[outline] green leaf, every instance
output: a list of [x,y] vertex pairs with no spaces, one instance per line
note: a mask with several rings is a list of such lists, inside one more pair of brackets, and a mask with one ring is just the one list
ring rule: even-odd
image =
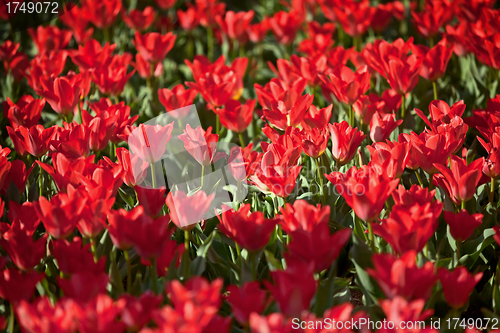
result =
[[190,276],[197,276],[202,275],[206,268],[206,262],[204,257],[202,257],[198,256],[193,260],[192,261],[189,268],[190,272]]
[[207,254],[208,250],[213,242],[216,234],[217,232],[214,230],[204,241],[202,245],[198,248],[197,253],[198,256],[205,258]]

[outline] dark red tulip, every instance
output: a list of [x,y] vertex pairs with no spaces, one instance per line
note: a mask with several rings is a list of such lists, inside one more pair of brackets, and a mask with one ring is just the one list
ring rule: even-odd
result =
[[480,226],[482,222],[483,214],[469,214],[466,209],[462,209],[459,213],[455,213],[448,211],[444,211],[444,217],[446,222],[450,228],[450,232],[454,239],[459,242],[467,240],[473,233],[476,228]]
[[248,323],[251,314],[255,313],[259,314],[262,313],[266,305],[267,296],[265,290],[260,289],[258,281],[246,282],[240,287],[233,285],[227,286],[228,294],[227,299],[231,306],[234,315],[236,319],[240,324],[244,324]]
[[148,29],[152,24],[155,21],[156,13],[152,6],[148,6],[143,10],[133,9],[128,13],[122,12],[122,18],[125,23],[132,29],[139,31],[143,31]]
[[473,275],[464,267],[457,267],[452,272],[442,267],[438,271],[438,276],[442,286],[445,298],[448,304],[455,308],[460,308],[464,306],[469,298],[471,292],[481,279],[483,275],[482,271]]
[[352,128],[346,121],[339,123],[329,124],[331,140],[332,140],[332,154],[334,159],[339,165],[343,165],[349,162],[354,156],[358,148],[361,143],[366,137],[363,133],[356,128]]

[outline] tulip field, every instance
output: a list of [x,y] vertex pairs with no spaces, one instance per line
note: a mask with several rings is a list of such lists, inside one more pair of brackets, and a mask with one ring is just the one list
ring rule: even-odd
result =
[[200,333],[377,332],[381,333],[500,332],[500,0],[266,0],[254,1],[188,0],[88,0],[72,1],[0,0],[0,146],[0,331],[55,333],[133,332]]

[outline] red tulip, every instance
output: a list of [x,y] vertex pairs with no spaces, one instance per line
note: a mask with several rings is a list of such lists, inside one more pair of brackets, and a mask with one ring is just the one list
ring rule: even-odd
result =
[[44,225],[47,232],[56,239],[68,237],[73,231],[79,221],[82,212],[85,206],[87,199],[81,190],[75,189],[70,185],[68,185],[67,194],[60,192],[54,196],[49,201],[44,197],[40,197],[38,202],[35,207],[38,215]]
[[371,28],[376,32],[380,34],[384,31],[391,22],[392,17],[395,16],[394,13],[395,10],[394,7],[397,6],[397,2],[390,2],[385,4],[381,3],[378,3],[373,14],[371,24]]
[[177,119],[180,119],[184,117],[189,113],[190,109],[185,107],[193,104],[193,101],[197,94],[197,91],[193,89],[185,89],[183,84],[179,84],[170,90],[166,88],[158,90],[158,97],[160,102],[165,108],[168,113],[173,117]]
[[224,34],[233,40],[237,40],[241,43],[244,43],[247,39],[246,35],[246,31],[250,24],[252,20],[255,12],[251,10],[247,12],[241,12],[227,11],[223,19],[222,16],[218,16],[215,18],[221,29]]
[[134,74],[135,70],[127,73],[127,69],[131,59],[129,54],[126,54],[122,56],[115,55],[117,56],[110,57],[100,66],[95,69],[92,73],[92,80],[98,87],[101,93],[116,96],[121,94],[125,85],[130,78]]
[[[35,204],[31,202],[25,202],[21,205],[17,204],[14,200],[9,203],[9,208],[8,217],[10,221],[16,220],[20,223],[21,229],[32,235],[35,231],[40,223],[40,219],[39,219],[35,208]],[[1,211],[3,211],[3,201],[0,205]]]
[[288,333],[293,332],[292,319],[279,312],[275,312],[270,314],[266,316],[255,313],[250,313],[249,324],[252,333],[275,332],[286,332]]
[[55,112],[64,115],[73,114],[76,109],[81,96],[82,78],[77,76],[72,79],[65,77],[59,77],[54,79],[53,82],[49,80],[45,82],[42,80],[42,87],[35,92],[45,98]]
[[376,254],[372,257],[374,268],[368,268],[367,273],[375,279],[387,298],[392,299],[398,296],[404,297],[409,300],[422,299],[426,300],[430,297],[433,287],[438,279],[434,273],[434,267],[433,263],[429,261],[421,267],[417,267],[415,262],[416,256],[416,252],[410,251],[397,258],[390,254]]
[[449,140],[450,136],[445,133],[432,134],[430,133],[423,133],[418,136],[413,132],[409,135],[404,135],[406,142],[411,142],[412,146],[411,151],[411,160],[413,156],[417,165],[412,166],[416,168],[419,167],[429,174],[434,174],[439,171],[436,167],[436,165],[444,165],[457,146],[456,142]]
[[260,165],[262,154],[252,150],[253,146],[252,142],[243,149],[238,146],[231,148],[230,155],[228,160],[228,164],[230,171],[234,178],[238,181],[242,181],[246,180],[250,176],[254,175],[255,171]]
[[306,130],[305,128],[301,131],[302,141],[302,146],[304,151],[306,155],[315,158],[317,158],[323,154],[327,147],[329,136],[329,131],[325,128],[321,129],[315,128],[310,129],[312,130]]
[[476,187],[481,177],[484,163],[484,158],[478,159],[468,165],[466,160],[460,158],[452,154],[450,163],[451,170],[443,165],[438,164],[434,164],[434,167],[442,174],[437,174],[433,176],[433,183],[437,186],[441,186],[448,194],[453,202],[456,204],[470,200],[474,195],[476,191]]
[[260,289],[258,281],[253,282],[246,282],[240,287],[233,285],[227,287],[228,294],[227,299],[231,306],[232,312],[236,320],[243,325],[248,323],[251,313],[261,314],[265,308],[267,296],[265,290]]
[[262,41],[267,34],[270,28],[269,20],[270,19],[266,17],[259,22],[254,24],[250,24],[247,28],[247,33],[250,40],[254,43],[258,43],[262,42]]
[[[413,38],[411,37],[406,42],[400,38],[391,43],[381,39],[376,40],[373,44],[368,43],[362,51],[362,55],[368,67],[377,72],[385,78],[389,79],[390,68],[389,63],[391,59],[406,59],[413,43]],[[417,77],[418,79],[418,72]]]
[[379,97],[375,94],[369,94],[369,96],[363,95],[353,104],[352,108],[355,113],[362,124],[370,124],[372,118],[375,113],[382,113],[385,106],[385,102],[383,100],[379,100]]
[[419,33],[426,37],[431,38],[439,33],[439,29],[451,21],[454,15],[454,8],[456,4],[454,1],[444,0],[426,0],[423,10],[419,13],[412,11],[413,22]]
[[124,231],[126,240],[130,242],[141,258],[150,260],[159,256],[162,252],[163,246],[173,232],[168,230],[168,224],[170,220],[170,216],[166,215],[154,219],[144,213],[144,210],[140,205],[134,209],[140,212],[135,218],[132,223],[127,224],[129,227]]
[[448,42],[444,37],[440,42],[430,49],[423,45],[412,45],[412,52],[423,58],[423,63],[421,68],[420,75],[424,78],[430,81],[435,81],[439,78],[443,76],[446,70],[448,63],[451,58],[453,52],[454,44],[447,46]]
[[319,204],[315,206],[308,203],[304,200],[297,200],[291,205],[287,202],[285,206],[280,208],[280,212],[284,216],[280,222],[281,227],[286,233],[290,233],[296,230],[301,230],[309,232],[312,232],[316,226],[322,223],[328,224],[330,213],[330,206],[321,207]]
[[22,125],[15,130],[8,126],[7,125],[7,130],[14,144],[17,153],[21,156],[26,156],[28,153],[38,158],[44,155],[49,150],[49,145],[55,134],[56,128],[55,126],[46,129],[41,125],[37,125],[28,129]]
[[199,17],[198,17],[196,8],[191,5],[191,7],[188,3],[188,7],[186,11],[178,10],[177,11],[177,16],[179,23],[183,30],[187,31],[191,31],[199,25]]
[[23,229],[19,220],[14,220],[8,231],[3,232],[2,239],[0,239],[0,244],[9,255],[12,261],[17,267],[23,271],[28,272],[40,263],[40,260],[45,257],[47,237],[49,236],[46,234],[34,241],[32,233],[29,230]]
[[100,294],[106,294],[106,288],[109,282],[109,277],[107,273],[78,272],[67,278],[57,277],[57,283],[66,296],[82,303],[87,303],[93,298]]
[[284,130],[289,126],[298,127],[303,120],[305,114],[307,110],[310,106],[315,96],[307,94],[299,97],[289,108],[285,102],[280,100],[272,102],[270,109],[264,108],[263,111],[264,117],[275,127],[279,129]]
[[[440,331],[433,329],[427,329],[416,323],[422,323],[432,315],[434,311],[433,309],[428,309],[424,310],[425,306],[425,300],[421,299],[417,299],[412,301],[408,301],[403,297],[397,296],[392,299],[382,300],[380,302],[380,306],[387,317],[387,321],[393,323],[394,327],[407,327],[411,325],[415,328],[407,330],[416,333],[420,332],[433,333],[437,333]],[[378,331],[381,333],[388,333],[394,330],[385,327]]]
[[138,128],[133,131],[129,137],[128,144],[133,153],[139,156],[143,161],[147,161],[149,163],[154,163],[160,160],[165,152],[166,148],[166,145],[170,140],[173,127],[173,122],[164,126],[158,125],[147,125],[141,124]]
[[122,4],[121,0],[83,0],[82,3],[82,8],[89,19],[96,27],[100,29],[104,29],[110,27],[114,22],[116,18],[120,12],[122,8]]
[[255,185],[262,191],[265,193],[273,193],[278,196],[284,198],[288,196],[294,191],[297,177],[300,173],[302,166],[290,166],[273,164],[269,164],[263,160],[260,168],[257,168],[254,175],[250,178]]
[[360,131],[356,128],[352,128],[346,121],[342,121],[344,122],[329,124],[332,143],[332,153],[333,157],[338,164],[341,165],[347,164],[354,156],[359,146],[366,136]]
[[483,168],[482,170],[485,175],[491,178],[495,178],[499,176],[500,174],[500,147],[498,148],[493,148],[491,149],[487,158],[484,163]]
[[137,53],[135,57],[135,64],[133,64],[137,72],[141,78],[146,79],[150,79],[153,77],[160,77],[163,71],[163,66],[162,62],[153,65],[143,59],[140,53]]
[[302,311],[309,308],[310,302],[316,291],[317,286],[313,276],[313,267],[312,263],[305,263],[301,261],[288,262],[287,269],[271,272],[275,285],[265,280],[264,284],[270,292],[279,306],[280,312],[289,317],[295,317],[300,315]]
[[277,39],[279,43],[286,44],[291,44],[295,38],[296,35],[302,23],[302,19],[297,11],[293,10],[289,12],[281,11],[275,13],[273,17],[269,18],[269,24],[271,28],[273,33]]
[[127,294],[122,295],[116,304],[117,307],[121,309],[121,321],[131,330],[139,330],[150,321],[152,312],[159,307],[163,297],[160,295],[155,295],[150,291],[146,291],[137,298],[131,295]]
[[81,110],[82,124],[88,128],[89,132],[89,146],[92,151],[97,152],[102,150],[106,148],[111,139],[115,132],[117,125],[118,116],[116,115],[109,117],[105,114],[98,115],[93,118],[86,110]]
[[364,221],[369,222],[373,221],[377,219],[384,206],[385,202],[391,193],[397,186],[399,179],[391,180],[385,175],[385,171],[375,167],[365,165],[358,169],[354,166],[348,170],[345,175],[339,172],[333,172],[331,175],[325,174],[326,178],[335,185],[337,192],[343,196],[347,203],[354,211],[358,217]]
[[337,20],[342,26],[342,27],[347,34],[352,37],[358,37],[363,35],[369,28],[375,13],[375,8],[371,6],[369,0],[364,0],[357,2],[358,1],[337,2],[333,7]]
[[217,108],[214,110],[217,115],[219,115],[222,125],[234,132],[238,133],[242,133],[251,124],[253,117],[253,111],[255,106],[256,100],[249,99],[243,104],[235,100],[231,100],[227,101],[223,108]]
[[[345,66],[336,66],[332,73],[328,75],[328,80],[325,75],[318,75],[327,89],[331,91],[339,101],[352,106],[370,87],[370,74],[365,66],[358,69],[353,73],[351,69]],[[328,96],[325,98],[329,99]]]
[[156,13],[152,6],[147,6],[143,11],[134,9],[127,13],[122,12],[122,18],[125,23],[133,30],[142,31],[147,30],[151,26],[154,21],[156,16]]
[[173,195],[170,191],[166,199],[166,203],[170,211],[170,214],[172,221],[178,228],[190,230],[195,227],[195,224],[203,220],[204,216],[209,210],[215,195],[214,193],[207,195],[202,189],[189,197],[185,192],[178,190]]
[[34,271],[27,273],[21,272],[16,268],[7,268],[0,272],[0,298],[4,299],[12,303],[16,303],[22,300],[29,300],[32,296],[38,283],[45,277],[45,274]]
[[[82,71],[99,68],[112,57],[111,55],[115,48],[116,44],[111,45],[108,43],[101,47],[101,43],[94,39],[92,39],[83,46],[79,45],[78,50],[74,50],[71,52],[69,54],[73,61],[80,69]],[[71,12],[75,9],[73,8]],[[64,14],[67,15],[68,13]]]
[[317,128],[325,128],[329,122],[331,117],[333,105],[331,103],[328,107],[320,109],[313,105],[311,105],[308,111],[305,115],[303,119],[302,127]]
[[221,298],[220,293],[224,283],[223,282],[222,278],[217,278],[210,282],[206,278],[199,276],[195,276],[190,278],[186,281],[184,287],[179,280],[172,280],[166,284],[166,291],[168,291],[169,297],[173,305],[176,310],[186,311],[186,305],[190,304],[194,307],[207,308],[215,309],[215,314],[221,305]]
[[94,28],[88,28],[89,19],[86,13],[86,9],[81,7],[75,6],[65,5],[63,10],[64,15],[59,16],[60,20],[69,28],[71,29],[76,42],[80,45],[85,45],[88,41],[92,39]]
[[398,94],[403,95],[413,90],[417,85],[423,61],[423,58],[420,58],[413,54],[403,59],[391,57],[388,63],[387,79],[389,84]]
[[156,64],[162,61],[173,47],[177,36],[170,32],[164,35],[155,32],[149,33],[142,35],[136,31],[135,36],[133,43],[137,50],[141,55],[144,60],[153,64]]
[[392,132],[403,122],[403,119],[396,120],[395,114],[388,114],[382,115],[376,111],[371,119],[370,124],[370,138],[375,142],[381,142],[387,140]]
[[439,100],[433,100],[429,105],[429,114],[430,112],[432,122],[429,122],[428,118],[420,109],[415,109],[416,112],[433,131],[436,131],[433,129],[442,124],[450,124],[452,120],[456,117],[462,117],[466,107],[463,100],[459,101],[455,103],[450,107],[446,102]]
[[436,216],[427,208],[430,206],[424,206],[416,205],[408,207],[408,206],[395,205],[392,210],[389,218],[382,220],[382,224],[373,223],[372,226],[374,233],[380,236],[390,244],[397,254],[402,254],[411,251],[420,252],[437,229],[438,225]]
[[218,216],[220,223],[218,227],[221,232],[232,239],[242,247],[250,251],[257,251],[262,248],[265,247],[269,240],[271,233],[275,228],[275,226],[278,222],[278,218],[269,219],[265,219],[263,213],[258,211],[250,214],[250,204],[244,204],[236,211],[228,207],[224,207],[221,216]]
[[460,308],[464,306],[469,298],[470,293],[481,279],[484,274],[481,272],[473,275],[464,267],[457,267],[452,272],[442,267],[438,271],[438,276],[442,286],[445,298],[448,304],[454,308]]
[[476,228],[480,226],[482,222],[483,214],[469,214],[466,209],[462,209],[459,213],[455,213],[448,211],[444,211],[444,217],[446,222],[450,228],[450,232],[454,239],[459,242],[467,240],[473,233]]
[[307,263],[314,263],[314,271],[320,272],[330,267],[333,261],[337,259],[342,249],[349,239],[351,235],[351,231],[348,227],[331,234],[327,223],[320,223],[313,227],[313,231],[308,231],[300,229],[295,230],[290,232],[291,240],[287,247],[291,258],[300,259]]
[[115,320],[121,315],[122,307],[118,304],[109,296],[104,292],[93,295],[80,303],[76,311],[76,318],[74,319],[78,324],[78,331],[83,332],[121,332],[125,331],[125,324],[121,321]]
[[126,148],[121,147],[116,149],[117,163],[121,165],[124,171],[122,175],[122,179],[128,186],[133,187],[138,183],[140,184],[146,176],[148,166],[149,166],[147,162],[143,160],[137,155],[132,155],[132,159],[129,152]]
[[160,214],[165,203],[165,196],[166,188],[147,188],[139,186],[135,188],[136,193],[139,204],[144,208],[144,213],[154,218]]
[[28,29],[29,34],[34,43],[37,47],[39,55],[43,55],[51,51],[58,51],[66,48],[71,40],[72,34],[69,30],[60,29],[55,26],[49,26],[45,27],[40,25],[36,29]]
[[15,311],[21,328],[27,332],[45,332],[49,331],[54,332],[74,332],[77,328],[77,324],[74,319],[76,315],[77,307],[75,301],[68,299],[60,299],[54,305],[47,296],[46,296],[36,298],[32,303],[22,300],[15,306]]
[[217,144],[219,138],[218,134],[211,134],[212,127],[209,127],[206,131],[200,126],[194,129],[188,124],[187,124],[183,134],[177,136],[179,140],[183,141],[185,149],[195,158],[197,162],[204,166],[208,166],[212,164],[216,161],[226,155],[222,152],[216,152]]
[[9,119],[11,126],[15,129],[20,126],[24,126],[28,128],[35,126],[38,122],[41,116],[41,112],[45,105],[45,99],[35,99],[30,95],[23,95],[17,103],[12,102],[7,96],[7,105],[4,105],[4,116]]
[[387,143],[379,142],[374,143],[372,146],[367,146],[368,151],[370,152],[371,160],[371,164],[378,166],[387,172],[388,177],[392,179],[401,177],[410,156],[409,154],[411,145],[408,143],[402,143],[387,141]]
[[89,243],[86,245],[82,246],[82,238],[78,237],[74,237],[71,242],[65,239],[61,239],[49,242],[50,252],[57,261],[59,270],[65,275],[70,276],[77,273],[86,272],[94,274],[99,274],[105,271],[106,258],[104,257],[95,262],[92,254],[90,251],[91,244]]
[[254,84],[254,86],[259,102],[264,109],[272,109],[274,102],[282,101],[287,109],[291,109],[303,92],[307,84],[306,80],[301,77],[288,82],[280,79],[274,78],[262,88],[259,84]]
[[116,126],[112,136],[111,137],[111,142],[116,143],[123,141],[123,136],[125,131],[127,127],[131,126],[139,117],[138,115],[130,117],[130,107],[125,105],[125,102],[121,102],[117,104],[112,104],[110,100],[106,98],[102,98],[99,102],[90,103],[89,105],[91,109],[95,112],[98,117],[105,119],[111,118],[116,119]]
[[[179,244],[174,240],[167,239],[160,254],[156,259],[156,267],[157,275],[160,277],[167,275],[169,267],[170,267],[172,262],[175,260],[175,267],[178,268],[182,257],[185,250],[185,244]],[[149,261],[141,257],[141,263],[144,265],[149,266],[151,265]]]

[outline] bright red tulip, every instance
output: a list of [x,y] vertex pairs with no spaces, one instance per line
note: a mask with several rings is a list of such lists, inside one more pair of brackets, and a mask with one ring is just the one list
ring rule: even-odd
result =
[[356,128],[352,128],[346,121],[339,123],[329,124],[331,140],[332,140],[332,153],[333,157],[338,164],[341,165],[347,164],[354,156],[358,148],[361,143],[366,137],[363,133]]
[[410,155],[409,154],[411,145],[408,143],[402,143],[387,141],[387,143],[379,142],[374,143],[372,146],[367,146],[368,151],[370,152],[371,160],[371,164],[378,166],[387,172],[388,177],[392,179],[401,177],[402,174],[407,164]]
[[297,11],[293,10],[289,12],[281,11],[274,14],[269,20],[269,24],[273,33],[277,39],[279,43],[286,44],[291,44],[295,38],[296,35],[302,23],[302,19]]
[[143,161],[147,161],[149,163],[154,163],[160,160],[166,149],[166,145],[170,140],[173,127],[173,122],[164,126],[158,125],[146,125],[142,124],[136,129],[132,133],[129,137],[128,143],[130,148],[134,155],[138,155]]
[[457,267],[452,272],[442,267],[438,271],[438,276],[442,286],[445,298],[448,304],[454,308],[462,308],[466,303],[470,294],[482,277],[484,273],[480,272],[473,275],[464,267]]
[[0,298],[4,299],[12,303],[16,303],[22,300],[29,300],[32,296],[38,283],[45,277],[45,274],[34,271],[28,272],[30,273],[21,272],[16,268],[8,268],[0,271]]
[[122,4],[121,0],[84,0],[81,5],[90,22],[92,22],[96,27],[100,29],[104,29],[110,27],[114,22],[116,18],[120,12],[122,8]]
[[241,43],[247,42],[246,31],[250,24],[252,20],[255,12],[251,10],[247,12],[241,12],[227,11],[223,19],[222,16],[218,16],[215,18],[221,29],[224,34],[233,40],[237,40]]
[[280,208],[280,212],[284,216],[280,222],[281,227],[286,233],[290,233],[296,230],[301,230],[309,232],[312,232],[316,226],[322,223],[328,224],[330,213],[330,206],[321,207],[319,204],[315,206],[310,204],[304,200],[296,200],[292,205],[286,202],[285,206]]
[[199,17],[198,17],[196,8],[193,6],[188,4],[188,7],[186,11],[178,10],[177,11],[177,16],[179,23],[183,30],[187,31],[191,31],[192,30],[198,26],[200,22]]
[[41,89],[36,91],[36,93],[45,98],[55,112],[63,115],[74,114],[81,96],[82,80],[84,78],[78,76],[73,79],[66,77],[60,77],[56,78],[52,81],[49,80],[45,82],[42,81],[42,85]]
[[68,276],[78,273],[87,272],[94,274],[98,274],[104,272],[106,263],[106,258],[104,257],[95,262],[92,254],[90,250],[92,244],[88,243],[87,245],[82,246],[82,238],[78,237],[74,237],[71,242],[65,239],[54,240],[49,243],[50,252],[54,257],[57,260],[58,266],[61,272]]
[[65,5],[64,8],[64,15],[59,16],[60,20],[69,28],[71,29],[76,42],[80,45],[85,45],[88,41],[92,39],[94,28],[88,26],[89,22],[89,18],[84,7]]
[[269,18],[266,17],[259,22],[254,24],[250,24],[247,28],[247,33],[250,40],[254,43],[258,43],[262,42],[262,41],[267,34],[270,29]]
[[373,142],[381,142],[387,140],[392,132],[403,122],[403,119],[396,120],[395,114],[388,114],[382,115],[376,111],[371,119],[370,124],[370,137]]
[[478,159],[467,165],[467,161],[452,154],[450,166],[451,170],[443,165],[438,164],[434,164],[434,167],[442,174],[435,174],[433,177],[433,183],[437,186],[441,186],[448,194],[453,202],[456,204],[470,200],[474,195],[476,191],[476,187],[481,177],[484,163],[484,158]]
[[[37,215],[34,203],[30,202],[25,202],[21,205],[17,204],[14,200],[9,203],[9,208],[8,217],[10,221],[16,220],[20,223],[21,229],[32,235],[35,231],[40,223],[41,222]],[[3,201],[0,205],[0,208],[3,208]]]
[[212,127],[209,127],[206,131],[200,126],[194,129],[188,124],[187,124],[183,134],[177,136],[179,140],[183,141],[185,149],[193,156],[197,162],[204,166],[208,166],[226,155],[225,153],[216,151],[219,138],[218,134],[211,134]]
[[221,232],[232,239],[242,247],[250,251],[257,251],[262,248],[265,247],[269,240],[271,234],[278,222],[278,218],[269,219],[265,219],[263,213],[258,211],[256,212],[250,213],[250,204],[244,204],[236,211],[228,207],[224,207],[221,216],[218,216],[220,223],[218,227]]
[[185,192],[178,190],[173,195],[170,191],[166,199],[166,203],[170,211],[170,214],[172,221],[178,228],[190,230],[195,227],[195,224],[203,220],[204,216],[210,208],[215,195],[214,193],[207,195],[202,189],[189,197]]
[[382,113],[385,105],[385,102],[378,97],[377,95],[372,93],[368,96],[364,95],[359,98],[353,105],[352,108],[354,112],[357,116],[361,123],[362,124],[370,124],[372,118],[375,113]]
[[314,267],[312,263],[307,263],[300,261],[288,261],[286,270],[282,270],[271,272],[274,282],[276,283],[272,284],[268,281],[264,281],[264,284],[271,293],[278,305],[281,312],[287,316],[291,317],[295,317],[300,315],[302,311],[309,308],[310,302],[316,291],[317,284],[313,276],[313,271]]
[[438,279],[434,272],[434,266],[432,262],[425,263],[422,267],[418,267],[415,262],[416,256],[416,252],[410,251],[398,258],[390,254],[376,254],[372,257],[374,268],[367,269],[368,274],[375,279],[387,298],[392,299],[398,296],[411,300],[422,299],[426,300],[430,297],[432,290]]
[[454,13],[454,7],[456,6],[456,2],[447,0],[426,0],[423,10],[419,13],[412,11],[413,22],[419,33],[425,37],[430,38],[438,34],[440,28],[443,27],[453,19]]
[[454,239],[459,242],[467,240],[473,233],[476,228],[480,226],[482,222],[483,214],[469,214],[466,209],[462,209],[459,213],[455,213],[448,211],[444,211],[444,217],[446,222],[450,228],[450,232]]
[[453,52],[454,44],[448,45],[448,42],[444,37],[440,42],[430,49],[426,46],[422,45],[412,45],[412,52],[424,58],[420,73],[422,77],[430,81],[435,81],[439,78],[443,76],[446,71],[447,65],[451,58]]
[[334,184],[337,192],[343,196],[347,203],[354,211],[358,217],[364,221],[369,222],[373,221],[378,218],[388,197],[397,186],[399,179],[390,180],[386,174],[386,170],[381,170],[377,167],[369,166],[364,165],[358,169],[354,166],[348,170],[345,175],[339,172],[333,172],[331,175],[325,174],[326,178]]
[[327,147],[328,142],[329,138],[329,133],[327,128],[320,129],[316,128],[309,129],[311,130],[304,129],[301,131],[302,141],[302,146],[304,151],[306,155],[315,158],[317,158],[323,154]]
[[180,84],[170,90],[166,88],[158,90],[158,97],[160,102],[165,108],[168,113],[173,117],[177,119],[180,119],[184,117],[189,113],[190,109],[186,108],[182,110],[177,110],[193,104],[193,101],[197,94],[197,91],[193,89],[185,89],[184,85]]
[[[327,89],[331,91],[339,101],[352,106],[370,87],[370,74],[366,66],[364,66],[358,69],[353,73],[349,67],[343,66],[337,66],[328,76],[322,75],[318,75]],[[328,100],[329,96],[325,96]]]
[[139,330],[149,322],[151,318],[151,313],[158,308],[162,300],[162,295],[155,295],[150,291],[146,291],[137,298],[128,294],[122,295],[116,304],[121,310],[121,320],[130,330]]
[[30,272],[33,268],[39,264],[41,259],[45,257],[47,237],[49,236],[46,234],[36,240],[33,240],[33,235],[29,230],[23,229],[19,220],[14,220],[8,231],[3,232],[2,239],[0,239],[0,244],[4,250],[8,253],[13,263],[20,269],[26,272]]
[[51,198],[49,202],[45,197],[40,197],[38,202],[35,207],[38,215],[44,225],[47,232],[56,239],[69,237],[68,236],[72,233],[80,219],[80,216],[85,206],[87,199],[81,189],[75,189],[70,185],[68,184],[67,193],[60,192]]
[[20,126],[24,126],[28,128],[35,126],[38,122],[41,116],[41,112],[45,105],[45,99],[35,99],[30,95],[23,95],[17,103],[12,102],[7,96],[7,105],[4,105],[4,116],[9,119],[10,125],[15,129]]
[[[425,304],[425,300],[421,299],[417,299],[412,301],[408,301],[403,297],[397,296],[392,299],[381,300],[380,305],[387,318],[387,320],[394,324],[394,327],[406,327],[407,323],[414,323],[413,328],[406,330],[415,333],[438,333],[440,330],[425,328],[415,323],[424,322],[433,314],[434,310],[432,309],[428,309],[424,310]],[[381,333],[389,333],[394,331],[388,327],[384,327],[378,331]]]
[[449,140],[450,136],[445,133],[432,134],[424,133],[418,135],[413,132],[409,135],[404,135],[406,142],[411,142],[412,146],[411,151],[411,161],[414,156],[416,164],[412,169],[419,167],[429,174],[434,174],[440,171],[436,167],[436,165],[444,165],[457,146],[456,142]]
[[49,26],[45,27],[41,25],[34,29],[28,29],[28,32],[34,43],[37,47],[38,53],[42,55],[51,51],[58,51],[66,48],[71,40],[72,35],[71,31],[60,29],[55,26]]
[[333,8],[337,20],[342,26],[342,27],[347,34],[352,37],[358,37],[363,35],[369,28],[375,13],[375,8],[371,6],[369,0],[363,0],[361,1],[349,1],[343,2],[337,1]]
[[37,299],[32,302],[21,300],[15,307],[15,311],[21,328],[27,332],[45,332],[49,331],[54,332],[73,332],[77,330],[77,324],[74,319],[76,315],[77,307],[75,301],[68,299],[60,299],[54,305],[47,296],[37,298]]
[[104,292],[100,292],[100,293],[93,295],[82,302],[79,305],[76,312],[76,318],[75,320],[78,324],[78,331],[83,332],[121,332],[125,331],[125,326],[124,322],[115,319],[120,316],[122,309],[119,303],[117,303],[109,296]]
[[303,119],[302,127],[317,128],[325,128],[329,122],[331,117],[333,105],[331,103],[328,107],[320,109],[313,105],[311,105],[308,111],[305,115]]
[[223,108],[217,108],[214,110],[217,115],[219,115],[221,123],[223,126],[236,133],[242,133],[251,124],[253,117],[253,111],[255,107],[256,100],[249,99],[243,104],[235,100],[231,100],[227,101]]
[[26,156],[28,153],[38,158],[44,155],[49,150],[49,145],[55,134],[57,128],[54,126],[46,129],[41,125],[37,125],[28,129],[22,125],[15,130],[8,126],[7,125],[7,130],[14,144],[17,153],[21,156]]
[[170,32],[164,35],[155,32],[149,33],[142,35],[138,32],[135,33],[135,38],[133,42],[137,50],[141,55],[144,60],[153,64],[156,64],[162,61],[173,47],[177,36]]
[[253,282],[246,282],[240,287],[233,285],[227,287],[228,294],[227,299],[231,306],[235,319],[241,324],[247,324],[252,313],[261,314],[265,308],[267,296],[265,290],[260,289],[258,281]]
[[125,54],[122,56],[115,56],[107,58],[103,64],[95,69],[92,73],[92,80],[98,87],[101,93],[113,96],[117,96],[121,94],[127,81],[131,78],[135,71],[135,69],[127,74],[128,65],[130,64],[131,58],[129,54]]
[[313,102],[314,96],[307,94],[299,97],[297,99],[289,108],[287,105],[288,104],[281,100],[272,102],[270,109],[264,108],[263,111],[264,117],[275,127],[279,129],[284,130],[289,126],[298,127],[303,120],[307,110]]
[[142,31],[147,30],[151,26],[154,21],[156,16],[156,13],[152,6],[148,6],[142,10],[133,9],[128,13],[122,13],[122,18],[125,23],[133,30]]

